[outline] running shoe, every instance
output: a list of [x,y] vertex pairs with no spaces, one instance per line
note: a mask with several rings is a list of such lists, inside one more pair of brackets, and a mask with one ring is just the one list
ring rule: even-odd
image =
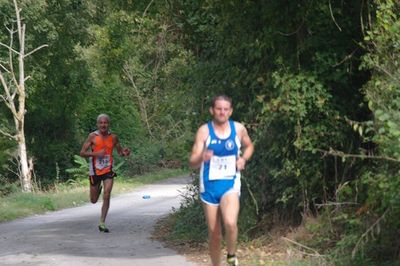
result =
[[236,257],[229,257],[231,258],[227,258],[227,262],[229,266],[237,266],[239,265],[238,260]]
[[104,223],[100,223],[98,227],[100,232],[109,233],[109,229],[106,227]]

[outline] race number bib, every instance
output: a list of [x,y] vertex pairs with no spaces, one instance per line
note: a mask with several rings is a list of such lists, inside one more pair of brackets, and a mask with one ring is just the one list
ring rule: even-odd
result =
[[96,157],[96,169],[101,170],[110,166],[110,155],[106,155],[102,156]]
[[210,163],[209,180],[231,179],[233,179],[236,173],[236,157],[235,155],[231,155],[229,156],[224,156],[220,157],[218,156],[214,156],[210,159]]

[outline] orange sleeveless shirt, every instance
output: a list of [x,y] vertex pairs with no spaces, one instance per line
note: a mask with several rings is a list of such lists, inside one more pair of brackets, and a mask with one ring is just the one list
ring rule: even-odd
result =
[[94,156],[90,158],[89,167],[90,165],[89,174],[92,175],[101,175],[106,174],[112,171],[113,161],[112,153],[113,151],[113,139],[111,134],[106,136],[102,136],[97,130],[95,133],[96,135],[94,139],[94,145],[91,146],[93,152],[97,152],[103,150],[105,147],[105,155],[101,156]]

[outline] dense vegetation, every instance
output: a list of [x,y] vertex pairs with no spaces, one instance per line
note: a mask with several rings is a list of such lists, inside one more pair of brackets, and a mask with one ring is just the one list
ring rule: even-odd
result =
[[[309,217],[317,217],[319,225],[307,227],[314,236],[304,243],[328,255],[330,260],[343,264],[398,263],[400,259],[400,174],[399,170],[400,152],[400,3],[392,0],[360,1],[240,1],[174,0],[170,1],[92,0],[20,0],[27,27],[27,45],[34,47],[47,42],[49,47],[35,54],[27,61],[28,71],[33,77],[28,82],[29,93],[26,120],[28,151],[34,159],[36,179],[44,188],[57,181],[73,178],[65,170],[74,166],[73,158],[87,134],[94,129],[96,115],[106,111],[111,117],[111,129],[118,133],[122,142],[133,149],[133,154],[123,165],[127,175],[146,172],[157,167],[185,167],[194,132],[208,117],[208,106],[211,95],[224,92],[234,99],[234,118],[246,124],[256,145],[256,153],[245,171],[240,225],[243,237],[254,237],[271,229],[275,224],[298,225]],[[16,190],[15,144],[6,138],[0,137],[1,193]],[[189,196],[179,215],[180,219],[202,220],[196,199]],[[12,2],[4,0],[0,2],[0,19],[8,26],[13,17]],[[3,128],[11,123],[11,116],[1,105],[0,120]],[[7,32],[3,29],[0,42],[7,42]],[[7,51],[1,48],[0,57],[7,57]],[[179,221],[180,232],[187,222]]]

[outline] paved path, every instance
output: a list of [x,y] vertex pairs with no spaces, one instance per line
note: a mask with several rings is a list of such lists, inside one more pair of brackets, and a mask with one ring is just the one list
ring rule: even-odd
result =
[[[109,234],[99,233],[97,227],[101,207],[101,203],[84,205],[80,207],[67,209],[0,224],[0,265],[66,265],[70,266],[97,265],[117,266],[122,265],[143,265],[147,266],[158,265],[196,265],[179,255],[173,250],[163,247],[162,243],[148,239],[157,219],[169,213],[172,207],[178,208],[181,199],[179,190],[183,190],[186,183],[190,181],[189,178],[173,178],[158,184],[150,185],[137,189],[132,193],[112,197],[107,223],[111,231]],[[150,199],[143,199],[142,195],[150,195]]]

